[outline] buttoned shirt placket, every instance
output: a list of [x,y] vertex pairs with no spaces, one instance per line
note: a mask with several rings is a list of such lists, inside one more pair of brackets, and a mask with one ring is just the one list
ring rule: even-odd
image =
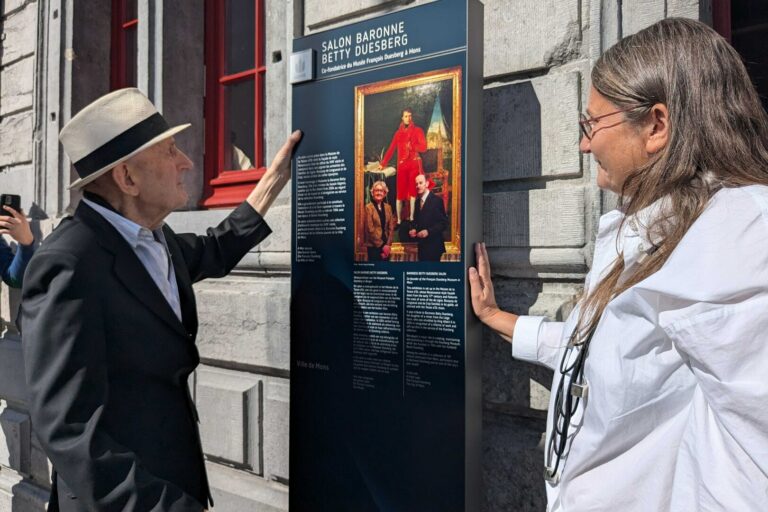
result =
[[136,249],[138,251],[144,252],[152,262],[155,272],[150,271],[150,274],[176,315],[179,320],[182,319],[181,315],[180,304],[177,286],[175,286],[175,275],[168,250],[164,242],[164,238],[160,229],[153,231],[141,227],[138,234]]

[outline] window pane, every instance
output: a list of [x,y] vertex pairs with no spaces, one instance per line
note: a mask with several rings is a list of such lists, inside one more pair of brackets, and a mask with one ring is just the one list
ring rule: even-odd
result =
[[137,84],[137,31],[135,26],[125,30],[125,54],[124,58],[125,72],[125,78],[124,87],[135,87]]
[[254,169],[254,101],[255,93],[253,80],[249,79],[232,85],[224,86],[223,91],[225,102],[224,139],[224,170]]
[[124,14],[123,23],[137,18],[137,0],[124,0],[125,11]]
[[[257,36],[261,49],[261,53],[262,54],[258,55],[257,61],[254,66],[265,65],[266,61],[266,53],[265,32],[264,25],[257,29]],[[263,24],[265,19],[264,7],[265,1],[260,2],[261,12],[257,14],[257,17],[261,22]]]
[[242,71],[253,69],[255,65],[255,0],[226,0],[224,32],[225,42],[225,73],[229,75]]
[[266,131],[264,128],[264,119],[266,119],[266,110],[267,106],[266,99],[266,82],[264,73],[259,73],[258,76],[261,100],[261,119],[255,119],[255,123],[260,127],[261,137],[261,154],[256,156],[255,165],[259,165],[264,166],[264,154],[266,151]]
[[761,98],[764,108],[768,111],[768,55],[765,50],[765,42],[768,37],[768,3],[759,2],[741,2],[737,1],[732,3],[732,44],[744,60],[747,70]]

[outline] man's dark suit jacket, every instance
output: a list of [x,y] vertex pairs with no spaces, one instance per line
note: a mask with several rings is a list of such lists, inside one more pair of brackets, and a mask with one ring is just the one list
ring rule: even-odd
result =
[[168,226],[163,227],[177,278],[183,321],[179,320],[132,249],[110,223],[83,202],[73,216],[65,220],[45,241],[30,263],[24,281],[21,319],[25,365],[33,427],[58,476],[48,509],[67,511],[201,511],[211,499],[199,436],[197,413],[188,388],[188,377],[200,361],[195,342],[198,325],[192,284],[205,278],[225,276],[246,252],[270,233],[269,227],[250,205],[243,203],[216,228],[209,229],[206,236],[174,233]]
[[427,196],[423,206],[421,206],[421,197],[417,198],[414,214],[414,221],[416,232],[425,229],[429,232],[427,238],[417,238],[418,246],[418,255],[419,261],[439,261],[442,255],[445,251],[443,236],[443,232],[447,227],[448,221],[442,200],[430,192]]

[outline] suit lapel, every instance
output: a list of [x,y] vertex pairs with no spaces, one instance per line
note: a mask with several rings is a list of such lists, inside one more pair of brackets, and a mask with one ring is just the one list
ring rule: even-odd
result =
[[131,247],[112,225],[98,213],[81,201],[74,215],[96,232],[99,244],[106,250],[114,255],[114,261],[113,270],[117,278],[129,292],[133,295],[147,308],[182,335],[186,336],[186,330],[175,314],[165,298]]
[[372,202],[368,204],[371,204],[373,212],[372,219],[373,217],[374,227],[381,229],[382,229],[379,213],[375,204],[375,203]]

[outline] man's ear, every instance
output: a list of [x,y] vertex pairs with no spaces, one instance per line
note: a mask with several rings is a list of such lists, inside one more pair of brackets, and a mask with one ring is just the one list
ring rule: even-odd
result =
[[650,123],[647,141],[646,142],[646,151],[650,154],[654,154],[665,148],[668,142],[670,133],[669,118],[669,113],[665,104],[658,103],[652,106],[649,114],[650,118]]
[[123,162],[114,167],[111,171],[112,179],[122,193],[131,196],[138,196],[139,190],[134,178],[135,168]]

